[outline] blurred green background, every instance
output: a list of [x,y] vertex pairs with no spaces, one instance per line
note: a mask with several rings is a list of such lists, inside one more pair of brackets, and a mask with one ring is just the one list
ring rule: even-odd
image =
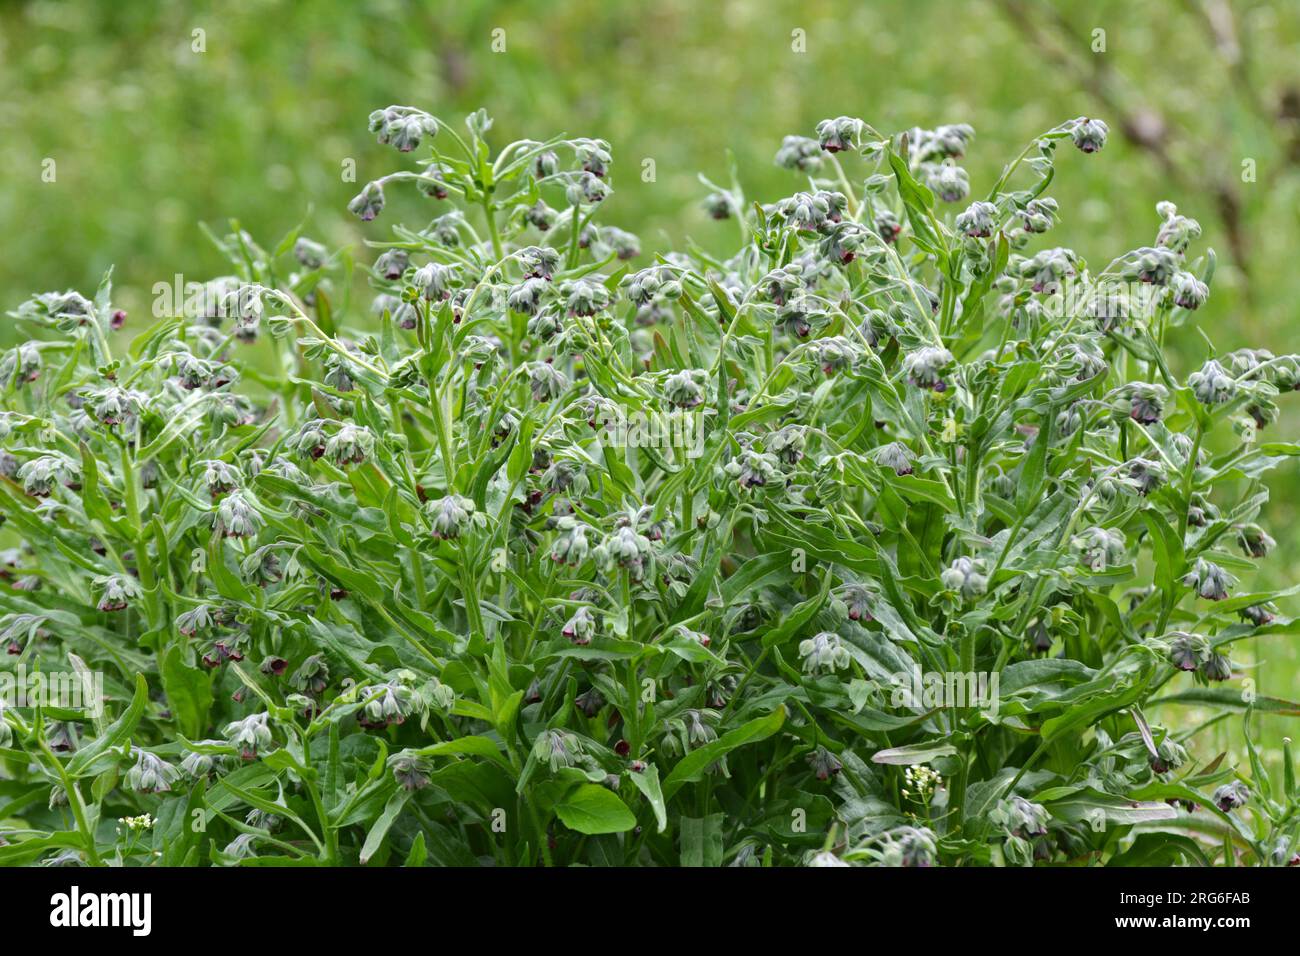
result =
[[[1097,158],[1065,151],[1051,193],[1061,202],[1063,222],[1048,240],[1073,247],[1096,265],[1155,238],[1157,200],[1168,199],[1201,221],[1221,263],[1201,323],[1220,350],[1249,346],[1295,351],[1300,278],[1300,10],[1295,3],[1209,0],[1062,2],[999,0],[731,2],[574,0],[562,3],[241,0],[221,3],[42,1],[0,6],[0,218],[7,236],[0,262],[0,304],[10,309],[32,292],[75,287],[88,294],[111,263],[134,329],[145,327],[154,282],[207,278],[226,270],[195,224],[236,218],[263,243],[273,243],[311,211],[306,234],[335,246],[381,237],[393,221],[419,222],[431,214],[411,190],[391,189],[389,213],[365,227],[344,211],[358,185],[342,179],[343,161],[354,158],[360,183],[403,162],[365,131],[369,110],[394,103],[416,105],[454,122],[481,105],[495,117],[497,142],[561,133],[608,138],[615,151],[614,188],[605,219],[640,234],[646,253],[678,246],[687,236],[720,253],[735,239],[734,227],[706,219],[697,171],[725,182],[730,150],[749,197],[770,201],[798,189],[798,180],[771,162],[784,133],[810,134],[819,118],[858,115],[885,132],[949,122],[971,122],[978,133],[967,162],[976,195],[985,192],[1003,164],[1036,134],[1071,116],[1098,115],[1111,123],[1112,141]],[[1272,582],[1300,576],[1300,543],[1293,535],[1300,478],[1293,466],[1276,474],[1267,525],[1281,545],[1264,572]],[[1261,662],[1257,681],[1264,692],[1291,697],[1300,693],[1300,656],[1292,639],[1277,636],[1237,654]],[[1182,369],[1203,359],[1205,344],[1189,329],[1174,344]],[[1276,433],[1300,435],[1300,417],[1291,401]],[[1282,730],[1271,722],[1262,729],[1271,750]],[[655,182],[640,178],[646,158],[655,161]],[[52,158],[56,180],[42,180]]]

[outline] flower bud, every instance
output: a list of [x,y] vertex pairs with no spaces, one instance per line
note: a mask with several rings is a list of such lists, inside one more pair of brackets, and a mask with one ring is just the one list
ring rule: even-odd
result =
[[262,518],[244,492],[234,491],[220,501],[212,517],[214,530],[226,537],[247,537],[257,534],[264,522]]

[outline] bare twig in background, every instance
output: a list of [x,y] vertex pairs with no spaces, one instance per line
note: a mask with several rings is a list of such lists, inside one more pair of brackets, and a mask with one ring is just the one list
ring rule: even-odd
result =
[[[1022,0],[997,0],[997,5],[1040,54],[1065,69],[1095,99],[1131,143],[1148,153],[1173,183],[1181,188],[1202,190],[1214,196],[1216,212],[1225,233],[1232,262],[1243,274],[1250,274],[1246,233],[1242,221],[1242,204],[1235,181],[1222,165],[1205,163],[1206,148],[1181,150],[1174,148],[1177,134],[1156,106],[1149,103],[1104,57],[1083,54],[1089,45],[1060,11],[1049,5],[1027,3]],[[1218,9],[1227,5],[1212,0],[1206,8],[1189,1],[1206,23],[1216,50],[1225,58],[1239,88],[1251,90],[1250,101],[1259,104],[1250,82],[1246,57],[1229,10]],[[1180,159],[1185,155],[1198,157],[1196,163]]]

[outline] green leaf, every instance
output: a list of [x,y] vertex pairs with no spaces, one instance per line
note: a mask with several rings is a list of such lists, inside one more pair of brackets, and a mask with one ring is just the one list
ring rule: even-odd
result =
[[396,791],[388,801],[379,817],[369,831],[360,853],[359,860],[362,865],[366,865],[378,850],[388,832],[411,796],[412,791],[401,788]]
[[591,835],[622,832],[632,829],[636,824],[636,817],[617,795],[604,787],[593,784],[582,784],[568,794],[555,808],[556,814],[567,827],[578,832]]
[[624,775],[638,789],[651,805],[656,818],[658,832],[663,833],[667,826],[666,806],[660,782],[658,767],[652,763],[648,763],[643,771],[627,770]]
[[175,717],[182,734],[195,740],[202,736],[207,724],[208,713],[214,700],[211,675],[203,670],[185,663],[183,652],[179,646],[173,644],[163,655],[160,668],[161,679],[170,710]]

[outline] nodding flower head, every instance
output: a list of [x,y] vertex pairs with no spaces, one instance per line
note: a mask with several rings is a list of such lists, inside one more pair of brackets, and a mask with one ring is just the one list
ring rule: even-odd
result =
[[986,238],[991,236],[997,224],[998,214],[997,208],[994,204],[983,201],[975,201],[955,218],[955,226],[958,231],[971,238]]
[[1197,558],[1192,569],[1183,579],[1184,585],[1195,589],[1198,595],[1204,599],[1218,601],[1226,598],[1233,579],[1222,567],[1203,558]]
[[1030,281],[1032,291],[1054,296],[1061,289],[1062,279],[1076,275],[1078,259],[1072,250],[1061,248],[1054,248],[1041,251],[1031,258],[1019,261],[1018,271],[1021,276]]
[[183,636],[188,637],[210,630],[217,621],[219,614],[218,609],[208,604],[201,604],[177,616],[175,620],[178,632]]
[[990,814],[990,818],[999,826],[1009,832],[1022,837],[1044,835],[1047,831],[1047,825],[1050,815],[1045,807],[1017,795],[1013,795],[1000,801]]
[[945,348],[926,346],[908,354],[904,360],[903,369],[909,383],[914,386],[942,393],[948,389],[947,373],[953,364],[954,360],[953,354]]
[[404,750],[388,758],[388,765],[395,779],[405,790],[412,791],[421,789],[429,784],[433,768],[429,759],[409,750]]
[[364,222],[373,221],[385,207],[385,194],[382,184],[374,180],[366,184],[363,188],[348,204],[348,211],[355,215]]
[[572,767],[581,760],[583,753],[580,740],[576,735],[559,729],[544,730],[537,737],[534,744],[534,755],[538,761],[547,764],[553,774],[563,768]]
[[1055,200],[1048,197],[1041,197],[1030,201],[1018,212],[1024,232],[1034,234],[1041,234],[1047,232],[1057,220],[1058,205]]
[[39,376],[42,365],[40,351],[34,343],[24,343],[5,354],[0,361],[0,388],[7,389],[11,383],[20,388],[24,385],[36,381]]
[[22,464],[16,471],[16,479],[22,483],[25,492],[34,497],[48,497],[57,484],[72,484],[76,480],[77,470],[70,460],[56,455],[41,455]]
[[372,111],[369,118],[369,130],[377,135],[377,141],[384,145],[391,145],[400,152],[409,152],[418,147],[423,137],[427,136],[432,138],[439,128],[435,117],[415,108],[402,106],[390,106],[385,109]]
[[558,534],[551,550],[551,557],[553,561],[573,566],[580,565],[586,558],[591,550],[586,536],[587,528],[572,516],[565,516],[560,518],[557,524]]
[[1070,128],[1070,136],[1075,146],[1084,153],[1094,153],[1099,151],[1105,146],[1109,130],[1108,126],[1103,120],[1085,117],[1080,117],[1073,122]]
[[702,203],[704,210],[709,217],[715,220],[727,220],[736,214],[735,202],[729,193],[721,191],[716,191],[709,194]]
[[1179,256],[1172,250],[1165,247],[1144,247],[1129,254],[1120,268],[1120,274],[1126,279],[1135,279],[1140,282],[1160,286],[1166,286],[1178,271],[1179,265]]
[[576,316],[592,316],[609,305],[611,297],[606,287],[598,282],[586,280],[575,280],[561,284],[559,291],[564,300],[569,314]]
[[872,224],[876,232],[887,245],[895,242],[901,233],[903,228],[896,215],[891,210],[882,210],[875,215]]
[[376,259],[374,265],[374,271],[381,277],[390,281],[400,279],[410,266],[410,260],[408,251],[400,248],[387,249]]
[[726,466],[726,472],[735,478],[741,487],[746,490],[765,486],[780,475],[778,460],[774,454],[767,452],[759,452],[753,449],[743,449],[739,456]]
[[705,394],[703,384],[706,380],[707,372],[695,369],[688,369],[673,373],[664,382],[664,397],[671,404],[679,408],[694,408],[704,404]]
[[822,161],[820,154],[821,148],[818,141],[802,136],[788,135],[783,138],[782,144],[774,159],[776,165],[789,170],[807,173],[814,173],[821,169]]
[[1082,559],[1085,566],[1094,571],[1102,571],[1123,563],[1126,557],[1127,545],[1122,530],[1092,527],[1072,537],[1071,544],[1075,551]]
[[462,496],[453,494],[427,503],[425,508],[430,520],[432,537],[441,540],[453,540],[459,538],[462,533],[470,527],[476,512],[476,507],[472,499]]
[[900,477],[912,474],[914,457],[909,448],[900,442],[892,442],[873,449],[871,453],[872,460],[880,467],[891,469]]
[[866,125],[862,120],[854,117],[841,116],[837,118],[821,120],[816,127],[816,134],[820,148],[830,153],[834,153],[858,148]]
[[1242,781],[1233,781],[1216,788],[1213,797],[1214,802],[1223,812],[1229,812],[1245,805],[1249,800],[1251,795],[1250,791]]
[[587,645],[595,635],[597,626],[597,619],[591,608],[586,606],[578,607],[562,628],[562,635],[576,645]]
[[1253,522],[1238,526],[1237,531],[1237,543],[1247,557],[1258,558],[1263,558],[1272,550],[1276,543],[1274,539],[1261,527]]
[[1208,286],[1189,272],[1180,270],[1174,274],[1169,284],[1170,294],[1175,305],[1181,308],[1196,310],[1208,299],[1209,293]]
[[808,762],[818,780],[825,781],[840,773],[843,766],[841,761],[831,752],[819,744],[807,757]]
[[849,619],[856,622],[868,622],[874,620],[871,611],[872,603],[875,597],[865,585],[851,581],[839,587],[835,592],[837,600],[844,604]]
[[680,283],[669,268],[665,266],[652,266],[626,276],[622,281],[622,286],[629,301],[639,306],[649,305],[657,299],[675,299],[680,297],[682,289]]
[[143,592],[137,580],[129,575],[113,575],[95,578],[95,583],[101,594],[96,607],[100,612],[114,612],[126,609],[132,601],[141,597]]
[[566,198],[571,206],[593,205],[604,201],[612,191],[606,182],[591,172],[584,172],[566,187]]
[[1156,748],[1156,752],[1149,755],[1149,763],[1154,773],[1162,775],[1173,771],[1187,762],[1188,756],[1186,750],[1170,737],[1166,737]]
[[1202,635],[1183,632],[1174,632],[1168,642],[1170,663],[1178,669],[1184,671],[1195,671],[1209,658],[1211,651],[1208,640]]
[[324,656],[317,654],[313,654],[304,659],[302,663],[289,679],[290,685],[301,693],[316,695],[323,693],[329,682],[329,668]]
[[257,534],[265,522],[244,492],[236,490],[229,494],[219,502],[212,516],[214,530],[226,537],[250,537]]
[[1229,680],[1233,675],[1233,665],[1229,657],[1213,651],[1208,658],[1201,666],[1200,673],[1206,680],[1218,682]]
[[966,601],[982,595],[987,591],[988,580],[982,560],[963,556],[956,559],[940,574],[940,581],[946,589],[957,593]]
[[507,306],[513,311],[523,315],[535,316],[552,287],[548,280],[532,277],[527,277],[520,284],[510,289],[507,295]]
[[653,559],[653,550],[650,540],[639,533],[630,525],[625,525],[612,532],[593,552],[593,556],[607,572],[617,566],[627,571],[633,580],[640,581],[645,576],[647,566]]
[[515,252],[515,257],[523,269],[526,276],[545,279],[550,279],[560,264],[561,259],[558,251],[549,247],[528,246]]
[[431,262],[413,271],[411,278],[412,285],[425,300],[440,302],[450,299],[457,282],[457,270],[454,266]]
[[927,828],[918,828],[906,826],[891,832],[881,851],[881,861],[883,865],[893,867],[923,868],[932,866],[938,852],[935,837],[932,831]]
[[1203,404],[1221,404],[1229,401],[1237,394],[1238,386],[1235,380],[1217,360],[1209,359],[1199,371],[1190,374],[1187,381],[1195,396]]
[[268,714],[264,712],[250,715],[242,720],[234,721],[226,725],[223,731],[223,735],[229,743],[238,749],[243,760],[252,760],[260,751],[264,751],[271,746],[273,739],[268,724]]
[[241,477],[238,467],[220,460],[209,460],[201,463],[205,466],[203,479],[208,489],[210,497],[216,499],[237,489],[241,483]]
[[544,362],[533,362],[526,365],[529,375],[530,387],[534,400],[541,402],[546,402],[559,398],[568,387],[568,381],[564,374],[552,365]]
[[807,440],[807,434],[808,430],[806,426],[791,424],[783,427],[770,435],[766,442],[767,450],[774,455],[783,463],[789,466],[794,466],[803,458]]
[[1135,382],[1122,390],[1119,401],[1121,413],[1143,425],[1150,425],[1158,422],[1161,418],[1168,395],[1167,389],[1160,385],[1141,382]]
[[1127,477],[1133,482],[1134,486],[1140,495],[1147,496],[1159,489],[1166,479],[1165,469],[1162,463],[1153,459],[1136,458],[1126,463]]
[[803,661],[803,670],[811,674],[830,673],[847,668],[851,660],[851,656],[838,635],[831,632],[821,632],[801,642],[798,649],[799,654]]
[[151,752],[137,749],[135,765],[127,772],[126,779],[127,785],[132,789],[140,792],[159,793],[170,791],[172,782],[176,781],[181,775],[177,769]]
[[949,163],[923,164],[922,169],[926,184],[943,202],[957,202],[966,199],[970,191],[969,176],[965,169]]
[[1163,222],[1156,238],[1156,245],[1180,254],[1186,251],[1191,242],[1201,236],[1201,225],[1195,220],[1179,215],[1176,207],[1172,202],[1164,201],[1156,205],[1157,213],[1162,217]]

